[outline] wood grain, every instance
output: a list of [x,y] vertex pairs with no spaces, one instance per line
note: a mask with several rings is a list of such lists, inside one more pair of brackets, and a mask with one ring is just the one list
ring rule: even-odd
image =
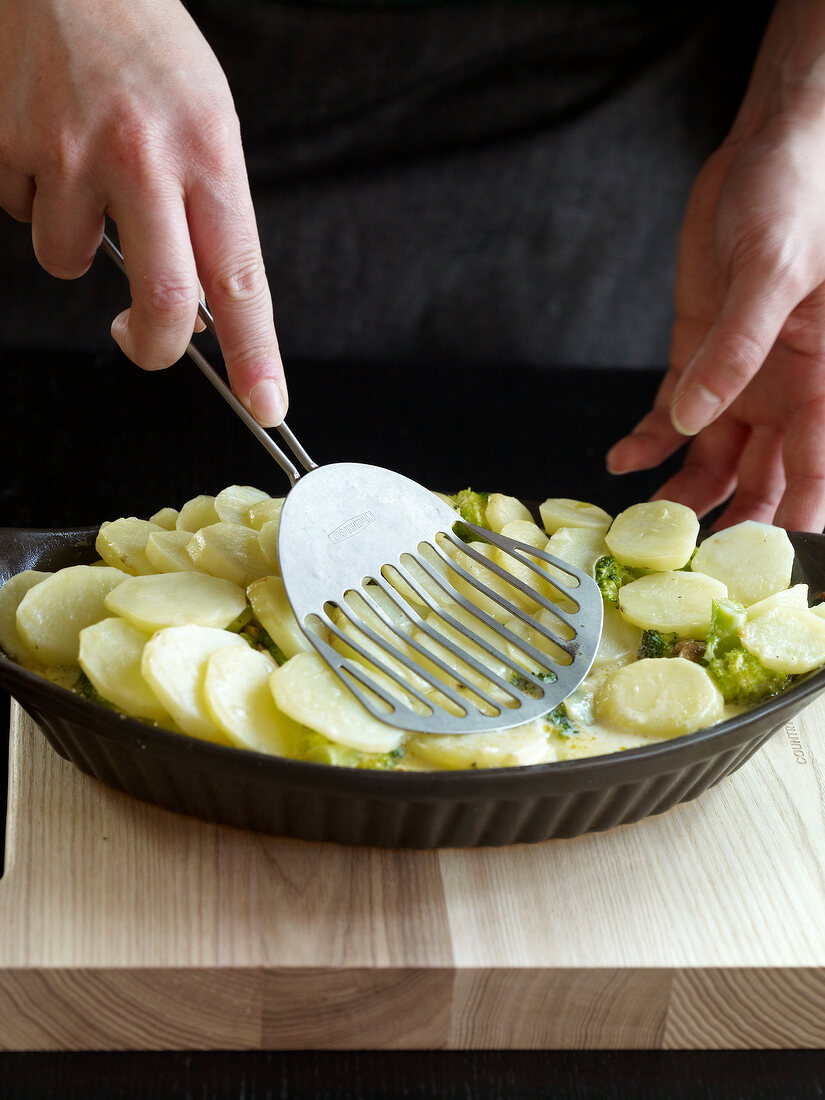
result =
[[53,752],[25,714],[13,708],[6,872],[0,883],[0,1049],[643,1049],[811,1047],[825,1046],[825,795],[822,764],[825,703],[816,703],[785,728],[740,771],[692,803],[641,823],[571,840],[477,851],[399,852],[347,848],[265,837],[205,824],[142,804],[83,775]]

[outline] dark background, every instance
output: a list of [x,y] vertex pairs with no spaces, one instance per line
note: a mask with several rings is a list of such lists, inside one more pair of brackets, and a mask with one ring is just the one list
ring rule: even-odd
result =
[[[292,401],[289,421],[317,462],[351,459],[387,464],[443,491],[470,485],[537,499],[556,494],[593,500],[613,510],[646,496],[661,482],[663,471],[614,479],[604,473],[603,452],[649,408],[660,372],[563,368],[543,373],[504,363],[497,369],[409,367],[390,370],[357,363],[342,367],[296,363],[289,365]],[[820,1052],[280,1052],[0,1054],[0,1099],[182,1097],[455,1098],[559,1097],[564,1098],[804,1098],[825,1096],[825,1056]],[[166,503],[177,506],[195,493],[216,491],[232,482],[251,483],[277,494],[288,487],[283,475],[187,360],[154,376],[139,371],[115,352],[91,354],[7,350],[0,353],[5,413],[0,443],[2,525],[46,527],[82,526],[126,514],[147,515]]]

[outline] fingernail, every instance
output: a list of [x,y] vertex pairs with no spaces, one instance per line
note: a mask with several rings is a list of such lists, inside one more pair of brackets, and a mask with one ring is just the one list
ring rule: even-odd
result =
[[267,378],[256,385],[251,392],[249,398],[249,406],[253,416],[263,426],[270,427],[278,425],[283,421],[285,413],[285,401],[281,389],[273,379]]
[[696,383],[690,386],[675,402],[671,410],[671,420],[677,431],[684,435],[695,435],[710,423],[718,413],[722,404],[721,399],[701,384]]

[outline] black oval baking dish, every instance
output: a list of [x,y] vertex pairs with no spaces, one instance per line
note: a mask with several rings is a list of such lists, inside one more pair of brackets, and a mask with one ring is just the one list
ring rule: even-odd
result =
[[[738,768],[778,729],[825,687],[825,670],[818,671],[756,709],[704,731],[621,753],[544,765],[493,770],[407,773],[361,770],[306,763],[220,746],[149,726],[113,712],[46,681],[0,654],[0,684],[21,703],[59,754],[99,781],[148,802],[208,821],[278,836],[391,848],[475,847],[526,843],[578,835],[636,821],[694,798]],[[96,529],[49,531],[0,529],[0,582],[26,568],[54,569],[93,560]],[[791,534],[796,552],[794,583],[807,582],[815,595],[825,589],[825,535]]]

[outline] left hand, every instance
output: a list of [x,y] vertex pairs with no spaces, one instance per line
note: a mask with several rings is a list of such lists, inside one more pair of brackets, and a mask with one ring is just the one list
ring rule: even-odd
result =
[[[616,473],[653,467],[692,437],[683,466],[655,495],[687,503],[701,515],[732,497],[718,527],[753,518],[792,529],[821,531],[825,525],[825,113],[819,88],[774,113],[763,110],[757,121],[745,102],[742,122],[702,169],[691,195],[683,226],[677,270],[676,308],[670,368],[663,380],[653,410],[608,453],[608,468]],[[758,67],[751,98],[760,92]]]

